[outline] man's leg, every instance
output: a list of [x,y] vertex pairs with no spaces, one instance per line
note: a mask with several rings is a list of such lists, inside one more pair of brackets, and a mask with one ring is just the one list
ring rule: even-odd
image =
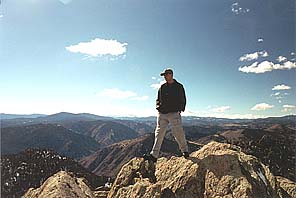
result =
[[169,122],[166,114],[159,113],[157,119],[157,126],[155,130],[155,138],[153,147],[150,153],[152,155],[156,158],[160,157],[159,156],[160,149],[164,138],[167,127]]
[[171,125],[171,127],[172,133],[176,140],[179,146],[180,150],[184,153],[184,152],[188,152],[188,147],[185,136],[185,133],[183,129],[182,124],[181,114],[177,112],[175,113],[171,113],[169,116],[169,121]]

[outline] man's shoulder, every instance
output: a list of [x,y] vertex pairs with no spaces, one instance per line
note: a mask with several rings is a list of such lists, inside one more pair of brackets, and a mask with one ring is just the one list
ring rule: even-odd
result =
[[176,85],[183,87],[183,85],[175,79],[174,78]]
[[167,83],[162,83],[159,88],[164,88],[162,87],[166,86]]

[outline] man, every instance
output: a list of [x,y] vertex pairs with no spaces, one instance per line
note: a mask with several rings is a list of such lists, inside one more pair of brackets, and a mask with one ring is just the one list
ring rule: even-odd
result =
[[173,70],[169,68],[163,72],[159,75],[164,76],[166,82],[158,89],[158,96],[156,102],[156,108],[158,111],[157,122],[157,126],[155,130],[155,139],[153,147],[149,154],[144,154],[143,157],[145,160],[149,160],[155,162],[159,156],[160,149],[165,135],[168,124],[170,123],[171,127],[172,133],[176,140],[182,153],[185,158],[189,156],[188,151],[188,146],[185,138],[185,134],[183,130],[181,116],[181,111],[185,111],[186,100],[185,91],[182,84],[176,81],[173,77]]

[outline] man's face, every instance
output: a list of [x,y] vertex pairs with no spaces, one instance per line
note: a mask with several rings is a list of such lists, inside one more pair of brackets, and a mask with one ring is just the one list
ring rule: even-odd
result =
[[164,77],[166,81],[171,81],[173,77],[173,74],[170,72],[166,72],[168,73],[165,73]]

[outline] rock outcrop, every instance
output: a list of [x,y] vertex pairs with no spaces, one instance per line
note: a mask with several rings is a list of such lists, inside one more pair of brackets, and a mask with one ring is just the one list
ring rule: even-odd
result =
[[202,144],[206,144],[212,141],[224,143],[228,143],[236,145],[240,147],[244,153],[257,157],[263,164],[267,165],[273,174],[278,176],[278,175],[289,179],[296,182],[296,139],[296,129],[285,125],[274,124],[267,128],[251,128],[241,129],[227,130],[216,134],[201,138],[195,142]]
[[30,188],[27,192],[23,197],[26,198],[39,198],[43,197],[50,198],[59,198],[57,197],[64,198],[69,197],[88,198],[92,198],[94,197],[93,193],[85,182],[83,178],[77,178],[69,173],[65,171],[61,171],[48,178],[42,185],[42,186],[36,189]]
[[247,155],[240,151],[240,148],[232,145],[223,143],[211,142],[199,150],[190,154],[188,160],[182,157],[160,158],[155,164],[145,161],[140,158],[134,158],[124,165],[118,175],[108,195],[108,197],[175,197],[252,197],[256,198],[283,197],[293,197],[296,187],[294,182],[287,180],[283,181],[285,187],[281,187],[280,183],[275,176],[273,176],[268,167],[262,164],[255,156]]

